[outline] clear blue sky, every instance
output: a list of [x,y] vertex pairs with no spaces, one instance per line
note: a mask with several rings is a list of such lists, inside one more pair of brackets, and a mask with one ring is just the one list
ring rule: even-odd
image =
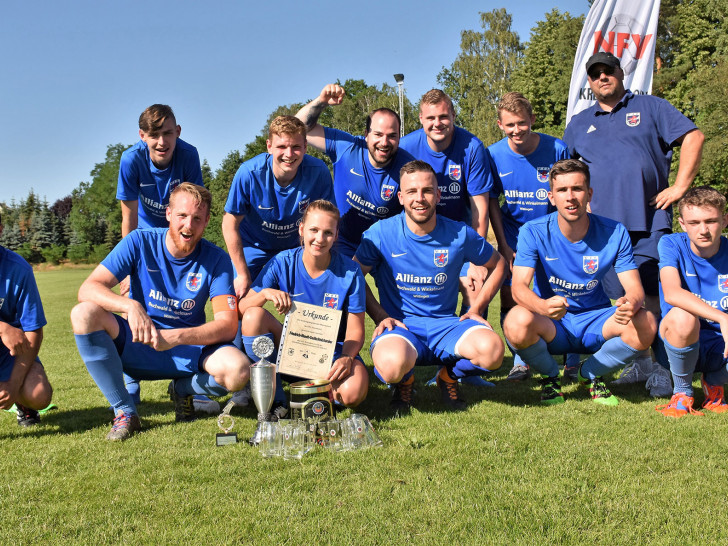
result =
[[[350,78],[364,79],[368,84],[394,83],[392,73],[405,73],[405,92],[413,102],[435,85],[441,66],[449,66],[458,54],[461,29],[479,29],[479,13],[505,6],[513,15],[515,29],[523,42],[530,37],[530,30],[556,2],[526,0],[516,4],[495,0],[461,0],[450,3],[406,0],[255,2],[244,0],[128,2],[35,0],[4,2],[0,26],[0,49],[3,55],[0,95],[0,201],[24,198],[31,187],[51,202],[66,195],[82,181],[88,181],[93,166],[104,159],[107,145],[116,143],[133,144],[138,138],[138,116],[150,103],[170,103],[182,128],[182,138],[193,144],[215,171],[229,151],[242,148],[260,132],[270,112],[277,106],[314,98],[325,83]],[[587,12],[588,0],[560,0],[558,8],[576,15]]]

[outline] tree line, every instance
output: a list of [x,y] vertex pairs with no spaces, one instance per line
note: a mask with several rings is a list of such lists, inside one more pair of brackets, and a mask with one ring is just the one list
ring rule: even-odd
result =
[[[510,91],[520,91],[531,101],[536,119],[535,130],[560,137],[564,131],[571,72],[584,18],[554,9],[532,28],[530,39],[524,43],[512,28],[512,16],[502,8],[480,14],[479,30],[462,30],[460,52],[449,67],[444,67],[435,78],[442,89],[451,96],[456,106],[456,122],[478,136],[487,146],[503,137],[496,124],[496,104],[501,96]],[[662,0],[658,28],[653,94],[665,98],[695,122],[706,136],[702,166],[695,184],[710,184],[724,193],[728,191],[728,94],[728,4],[723,0]],[[2,204],[4,231],[0,237],[0,244],[17,252],[32,263],[69,261],[95,263],[101,260],[121,237],[121,209],[115,198],[120,156],[129,145],[119,144],[108,145],[105,159],[92,169],[90,182],[82,182],[67,196],[50,205],[31,190],[24,200]],[[308,101],[281,106],[273,111],[259,134],[244,149],[230,152],[215,172],[206,161],[202,161],[203,181],[213,195],[213,208],[206,238],[225,248],[221,227],[224,204],[234,175],[241,163],[264,151],[268,124],[277,115],[294,114]],[[348,95],[342,106],[326,109],[319,120],[322,125],[341,129],[352,134],[363,134],[367,113],[380,106],[398,110],[397,89],[385,83],[378,87],[360,80],[349,79],[342,83]],[[406,98],[404,108],[405,133],[418,128],[417,106]],[[308,151],[330,163],[328,158],[316,151]]]

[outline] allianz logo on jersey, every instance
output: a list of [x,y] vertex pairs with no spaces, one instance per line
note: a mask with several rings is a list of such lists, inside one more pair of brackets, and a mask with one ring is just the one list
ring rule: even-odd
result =
[[195,307],[195,303],[194,299],[186,299],[182,301],[176,299],[167,297],[160,291],[151,289],[148,295],[149,299],[154,301],[161,302],[174,309],[181,309],[186,311],[190,311]]
[[422,276],[406,273],[397,272],[395,279],[397,282],[401,282],[413,284],[430,284],[443,285],[447,280],[447,275],[444,273],[440,273],[434,276]]
[[376,209],[375,205],[367,201],[360,196],[348,189],[347,194],[348,199],[355,204],[360,205],[369,209],[373,211]]
[[456,182],[454,182],[446,186],[438,186],[438,188],[443,195],[449,193],[455,195],[460,194],[461,190],[461,185]]
[[[692,294],[699,299],[704,303],[716,309],[728,310],[728,296],[723,297],[720,301],[716,300],[708,300],[699,294],[693,292]],[[707,320],[711,323],[712,321]]]
[[524,198],[533,199],[535,198],[544,201],[548,198],[548,191],[542,188],[534,192],[523,191],[515,190],[505,190],[503,195],[507,198]]
[[549,283],[555,286],[561,287],[565,290],[577,291],[582,290],[592,291],[599,284],[599,280],[592,280],[585,284],[583,283],[574,283],[558,277],[552,275],[549,279]]

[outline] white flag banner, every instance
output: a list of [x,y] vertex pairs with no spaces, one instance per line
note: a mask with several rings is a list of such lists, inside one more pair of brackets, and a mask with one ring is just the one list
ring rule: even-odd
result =
[[660,0],[596,0],[587,15],[578,46],[571,80],[567,111],[567,125],[572,116],[594,104],[595,99],[588,84],[585,66],[588,59],[594,54],[601,51],[611,53],[619,59],[624,75],[624,86],[637,94],[651,94],[655,47],[655,42],[660,4]]

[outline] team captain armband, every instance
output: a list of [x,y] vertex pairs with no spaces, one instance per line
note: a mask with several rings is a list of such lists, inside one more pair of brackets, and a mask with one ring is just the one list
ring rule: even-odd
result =
[[220,312],[227,311],[237,311],[237,298],[233,295],[219,295],[221,296],[216,296],[211,299],[213,314]]

